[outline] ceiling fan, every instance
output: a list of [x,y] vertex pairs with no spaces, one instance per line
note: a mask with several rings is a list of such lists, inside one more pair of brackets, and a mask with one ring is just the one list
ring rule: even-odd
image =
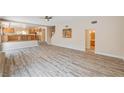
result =
[[41,17],[41,18],[46,20],[49,21],[52,19],[52,16],[43,16],[45,17]]

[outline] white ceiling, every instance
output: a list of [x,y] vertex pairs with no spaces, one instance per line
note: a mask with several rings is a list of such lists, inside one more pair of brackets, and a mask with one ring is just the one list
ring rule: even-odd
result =
[[2,18],[8,20],[16,21],[20,22],[29,23],[43,25],[48,25],[46,24],[50,25],[46,22],[47,23],[43,22],[46,21],[40,18],[42,17],[38,16],[1,16],[0,18]]
[[3,18],[4,19],[16,21],[29,23],[43,25],[55,25],[57,23],[64,23],[62,22],[66,23],[64,22],[69,22],[73,20],[78,19],[81,17],[79,16],[74,17],[76,16],[53,16],[52,20],[48,21],[44,20],[43,17],[45,16],[0,16],[0,18]]
[[[7,19],[7,20],[11,20],[15,21],[28,23],[42,25],[48,25],[49,26],[59,24],[72,22],[73,20],[73,22],[82,20],[86,20],[87,18],[91,18],[93,17],[79,16],[51,16],[53,17],[52,20],[48,21],[47,21],[44,19],[42,18],[46,16],[0,16],[0,18]],[[27,26],[26,24],[25,26]]]

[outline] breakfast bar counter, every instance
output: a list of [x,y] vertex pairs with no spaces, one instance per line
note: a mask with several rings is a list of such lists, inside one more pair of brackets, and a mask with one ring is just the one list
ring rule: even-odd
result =
[[38,38],[38,36],[34,34],[29,34],[25,35],[3,35],[2,37],[2,41],[5,42],[18,41],[27,41],[30,40],[28,41],[33,40],[37,40]]

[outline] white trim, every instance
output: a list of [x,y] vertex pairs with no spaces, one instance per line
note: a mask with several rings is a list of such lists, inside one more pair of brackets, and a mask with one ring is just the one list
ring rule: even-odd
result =
[[84,51],[86,50],[82,48],[82,50],[80,49],[75,48],[71,47],[67,46],[69,47],[65,46],[62,46],[57,44],[49,44],[51,45],[61,47],[71,49],[80,51]]
[[99,52],[97,51],[94,53],[98,54],[108,56],[117,58],[122,59],[124,60],[124,57],[120,56],[107,53]]
[[[95,51],[95,54],[105,55],[105,56],[117,58],[124,60],[124,57],[111,54],[101,52]],[[55,44],[51,44],[51,45],[61,47],[66,48],[72,49],[75,50],[81,51],[85,52],[86,50],[82,48],[82,50],[75,48],[65,46],[61,46],[56,44],[56,45]]]

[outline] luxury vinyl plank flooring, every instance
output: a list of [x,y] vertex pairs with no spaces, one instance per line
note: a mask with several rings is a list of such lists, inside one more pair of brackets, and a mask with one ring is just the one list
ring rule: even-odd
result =
[[38,47],[35,47],[27,48],[16,50],[6,51],[6,60],[4,72],[4,76],[17,77],[80,77],[93,76],[91,77],[97,76],[101,77],[106,76],[124,76],[124,61],[120,59],[109,57],[98,55],[92,54],[70,49],[60,47],[47,45],[42,45]]

